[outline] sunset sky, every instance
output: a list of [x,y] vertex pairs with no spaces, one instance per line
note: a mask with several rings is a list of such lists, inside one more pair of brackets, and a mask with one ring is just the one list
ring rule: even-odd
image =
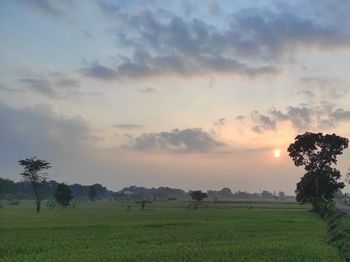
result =
[[[220,189],[224,187],[252,192],[282,190],[291,195],[304,170],[294,166],[285,151],[296,135],[306,131],[332,133],[350,138],[350,1],[319,0],[315,1],[249,1],[245,0],[225,1],[107,1],[1,0],[0,6],[0,176],[18,181],[20,170],[17,160],[31,156],[37,156],[52,163],[50,178],[61,182],[89,184],[100,183],[115,191],[129,185],[153,187],[167,186],[185,189]],[[339,159],[338,167],[344,174],[350,165],[350,153],[348,149]],[[274,149],[281,149],[281,157],[274,158]]]

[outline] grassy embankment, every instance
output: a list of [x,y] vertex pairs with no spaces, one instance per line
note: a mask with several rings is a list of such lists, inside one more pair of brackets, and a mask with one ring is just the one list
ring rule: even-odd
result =
[[342,255],[345,259],[345,261],[350,261],[350,216],[344,213],[338,211],[333,214],[325,218],[329,225],[330,236],[329,243],[338,248]]

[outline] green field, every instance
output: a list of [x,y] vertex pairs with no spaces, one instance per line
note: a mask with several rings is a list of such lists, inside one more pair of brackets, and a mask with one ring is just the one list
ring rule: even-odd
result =
[[303,207],[297,204],[239,203],[211,204],[208,209],[195,210],[187,210],[184,202],[157,202],[144,211],[136,207],[127,212],[125,203],[107,202],[79,203],[75,209],[51,209],[44,208],[40,214],[35,214],[34,203],[22,203],[18,206],[5,206],[0,209],[0,261],[7,261],[342,261],[337,249],[327,244],[327,225],[317,214],[310,212],[308,206]]

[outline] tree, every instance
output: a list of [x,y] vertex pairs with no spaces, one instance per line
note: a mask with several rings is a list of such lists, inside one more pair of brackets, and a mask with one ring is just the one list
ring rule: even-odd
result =
[[[312,203],[316,200],[320,200],[323,196],[324,199],[331,200],[333,199],[336,192],[345,187],[344,183],[336,181],[341,177],[339,170],[333,169],[329,167],[324,170],[317,173],[312,172],[308,172],[302,177],[300,182],[297,183],[296,196],[297,201],[301,203]],[[318,189],[316,192],[315,182],[317,178]],[[313,203],[317,205],[317,202]]]
[[263,190],[261,194],[261,197],[263,200],[272,199],[274,198],[274,194],[273,194],[266,190]]
[[73,198],[71,190],[68,185],[64,184],[66,183],[62,183],[57,186],[57,187],[54,195],[56,200],[61,206],[63,208],[67,207],[70,203],[70,202]]
[[42,198],[41,187],[46,181],[48,174],[43,171],[51,168],[50,164],[44,160],[41,160],[36,157],[31,157],[26,159],[18,161],[19,165],[23,167],[25,171],[20,174],[23,177],[24,181],[29,182],[31,185],[34,193],[36,205],[36,212],[39,213],[40,211],[40,207]]
[[283,191],[279,191],[278,194],[278,198],[281,200],[285,200],[286,199],[286,195]]
[[10,180],[5,178],[6,179],[4,179],[0,177],[0,196],[7,191],[7,190],[11,184],[12,184],[14,183]]
[[197,201],[198,204],[200,202],[203,201],[204,198],[207,198],[207,193],[200,191],[202,190],[198,190],[196,191],[190,191],[189,194],[192,198],[193,200]]
[[3,194],[6,192],[9,186],[10,184],[11,186],[11,182],[14,183],[11,181],[7,179],[4,179],[0,177],[0,207],[2,207],[1,202]]
[[95,185],[91,185],[90,187],[89,185],[89,190],[88,197],[90,201],[95,201],[97,196],[97,192],[96,187]]
[[337,164],[337,156],[343,153],[343,150],[347,148],[349,142],[347,138],[341,137],[334,134],[331,135],[327,134],[306,132],[306,133],[297,136],[294,143],[290,144],[288,148],[289,155],[297,166],[304,166],[304,168],[307,172],[301,179],[297,186],[296,192],[298,201],[302,203],[312,203],[317,208],[322,198],[329,201],[333,201],[334,194],[337,190],[344,187],[344,184],[336,181],[341,177],[339,171],[331,167],[332,164]]

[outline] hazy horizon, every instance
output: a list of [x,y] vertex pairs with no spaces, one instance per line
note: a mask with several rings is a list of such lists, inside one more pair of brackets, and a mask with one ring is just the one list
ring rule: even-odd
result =
[[[318,1],[224,1],[120,1],[97,0],[93,1],[3,0],[0,4],[0,122],[0,176],[18,181],[21,170],[17,161],[34,155],[51,163],[50,179],[62,182],[88,184],[99,183],[114,191],[130,185],[150,187],[168,186],[184,189],[218,189],[228,187],[235,191],[259,192],[263,190],[278,191],[294,194],[295,185],[304,173],[303,168],[296,168],[287,153],[287,148],[296,135],[307,131],[333,133],[350,138],[350,76],[348,72],[350,57],[350,2]],[[347,149],[338,159],[338,168],[344,175],[350,165],[349,154]],[[276,149],[281,151],[281,157],[273,157]]]

